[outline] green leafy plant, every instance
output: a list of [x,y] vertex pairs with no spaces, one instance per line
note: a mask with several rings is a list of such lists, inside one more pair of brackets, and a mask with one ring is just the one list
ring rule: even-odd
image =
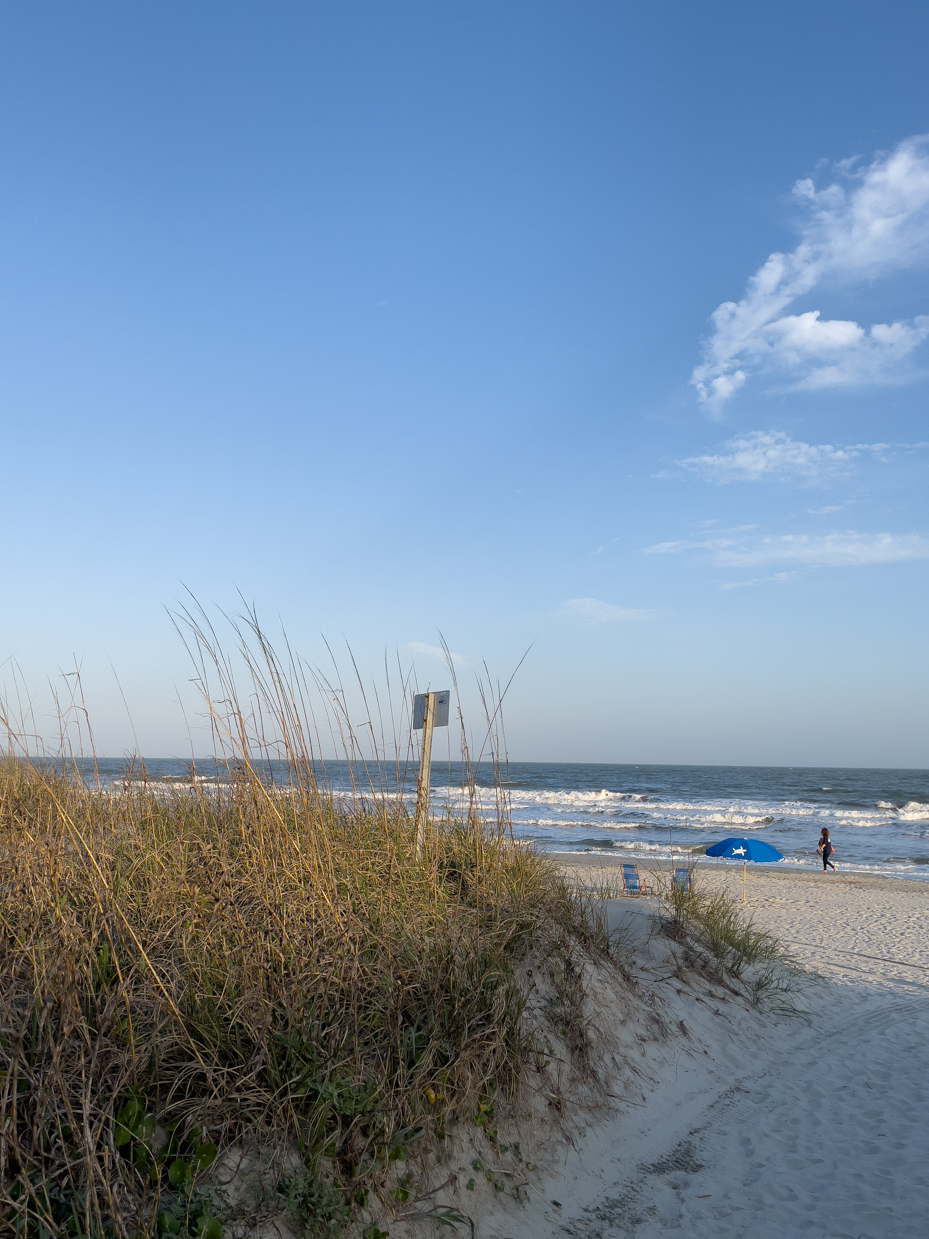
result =
[[351,1207],[336,1184],[304,1168],[291,1178],[287,1186],[287,1213],[291,1220],[302,1232],[306,1239],[329,1239],[340,1234],[351,1215]]

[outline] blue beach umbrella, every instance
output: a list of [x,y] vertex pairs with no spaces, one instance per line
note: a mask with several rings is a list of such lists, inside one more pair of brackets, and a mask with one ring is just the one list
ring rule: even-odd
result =
[[745,889],[746,861],[761,863],[782,860],[782,854],[769,844],[757,839],[738,837],[730,837],[705,849],[707,856],[743,859],[743,902],[745,902]]

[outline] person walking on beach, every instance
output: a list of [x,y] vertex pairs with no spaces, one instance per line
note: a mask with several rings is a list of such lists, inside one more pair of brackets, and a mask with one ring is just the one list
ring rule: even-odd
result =
[[836,872],[836,867],[832,862],[830,858],[835,850],[829,837],[829,830],[823,827],[817,851],[822,856],[823,864],[823,871],[826,872],[827,866],[831,868],[833,872]]

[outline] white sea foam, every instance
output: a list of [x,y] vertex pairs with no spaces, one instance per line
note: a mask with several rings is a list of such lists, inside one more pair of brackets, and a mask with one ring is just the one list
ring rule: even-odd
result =
[[539,790],[509,789],[508,793],[513,804],[562,804],[568,806],[598,806],[614,804],[647,803],[651,799],[647,795],[635,793],[613,792],[604,789],[597,791],[581,791],[568,789],[555,791],[547,790]]
[[768,825],[774,820],[772,816],[757,817],[735,812],[727,813],[713,813],[706,818],[704,824],[711,825],[721,824],[726,825],[761,826]]
[[837,825],[871,828],[878,827],[886,827],[888,823],[888,815],[883,813],[879,814],[866,810],[838,810],[832,816]]
[[564,827],[569,826],[573,828],[596,830],[624,830],[635,829],[641,824],[636,822],[596,821],[583,821],[573,822],[564,818],[554,818],[521,816],[513,819],[524,827]]

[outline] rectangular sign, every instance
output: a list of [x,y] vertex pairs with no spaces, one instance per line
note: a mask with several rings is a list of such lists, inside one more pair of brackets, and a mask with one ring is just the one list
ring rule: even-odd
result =
[[[434,727],[447,727],[449,720],[450,698],[450,689],[435,694],[436,699],[435,708]],[[413,730],[419,730],[423,728],[425,709],[426,694],[416,694],[413,701]]]

